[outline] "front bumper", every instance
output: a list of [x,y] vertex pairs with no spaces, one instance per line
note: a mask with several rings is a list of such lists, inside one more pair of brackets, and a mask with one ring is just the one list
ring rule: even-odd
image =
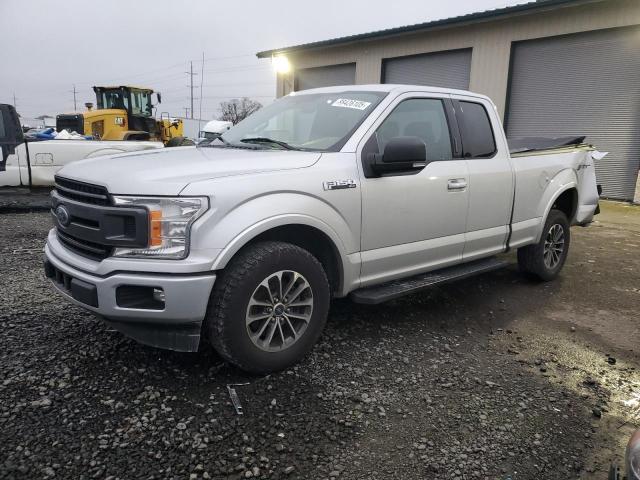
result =
[[[130,272],[115,272],[103,276],[87,273],[59,259],[48,244],[45,247],[45,272],[56,289],[69,300],[103,317],[114,328],[141,343],[161,348],[182,351],[196,351],[199,345],[201,325],[206,313],[209,297],[216,278],[213,272],[181,274]],[[164,304],[139,307],[128,306],[128,302],[124,302],[119,287],[135,290],[137,286],[161,290],[164,295]]]

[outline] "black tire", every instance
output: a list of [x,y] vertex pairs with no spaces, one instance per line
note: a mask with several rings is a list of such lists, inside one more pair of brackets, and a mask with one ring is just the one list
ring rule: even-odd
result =
[[[570,245],[570,226],[565,214],[561,210],[552,209],[547,217],[541,237],[540,241],[536,244],[523,247],[518,249],[517,254],[519,267],[522,272],[529,274],[543,281],[549,281],[555,279],[562,269],[567,257]],[[557,234],[559,228],[562,233],[562,247],[561,251],[555,250],[555,254],[553,253],[548,254],[547,260],[545,260],[545,244],[553,240],[553,236]]]
[[187,146],[191,146],[195,145],[195,142],[190,139],[186,137],[173,137],[166,143],[165,147],[174,147]]
[[[249,246],[234,257],[216,280],[209,304],[205,325],[205,331],[211,344],[224,359],[248,372],[262,374],[282,370],[297,362],[307,354],[320,337],[326,323],[330,300],[330,290],[326,274],[320,262],[306,250],[285,242],[267,241]],[[251,337],[249,331],[257,323],[254,333],[264,331],[264,340],[258,335],[256,342],[265,342],[272,326],[259,320],[248,326],[247,315],[259,306],[249,306],[260,290],[260,295],[270,295],[260,283],[283,271],[287,272],[282,277],[281,285],[285,285],[285,277],[292,279],[291,288],[304,287],[303,280],[310,286],[310,290],[304,289],[305,302],[311,301],[311,311],[305,310],[310,317],[309,321],[295,324],[292,316],[289,325],[306,325],[297,340],[292,340],[293,331],[284,325],[292,308],[309,308],[305,307],[289,307],[281,317],[276,317],[276,306],[284,303],[284,299],[274,304],[273,313],[268,321],[282,337],[281,346],[285,341],[285,333],[293,343],[280,351],[267,351],[257,345]],[[282,320],[281,330],[276,330],[276,324]],[[291,276],[297,272],[301,277]],[[271,307],[265,307],[265,312]]]

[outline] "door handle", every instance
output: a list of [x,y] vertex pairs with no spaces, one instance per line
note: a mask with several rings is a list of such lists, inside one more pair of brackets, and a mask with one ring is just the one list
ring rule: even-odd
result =
[[466,179],[462,178],[458,178],[456,179],[449,179],[448,182],[447,186],[449,191],[457,191],[466,189],[467,185],[467,183]]

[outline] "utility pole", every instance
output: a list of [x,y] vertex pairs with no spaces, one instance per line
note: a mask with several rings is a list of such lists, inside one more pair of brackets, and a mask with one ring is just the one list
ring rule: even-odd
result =
[[185,113],[185,118],[189,118],[189,107],[184,107]]
[[14,91],[13,96],[13,105],[16,110],[17,110],[16,101],[16,96]]
[[191,60],[190,65],[190,78],[191,106],[190,104],[191,119],[193,119],[193,111],[194,107],[193,100],[194,100],[193,95],[193,74],[194,76],[193,69],[193,63]]
[[190,76],[190,118],[193,119],[194,103],[194,88],[193,79],[194,75],[198,75],[199,74],[193,72],[193,63],[194,62],[190,61],[190,71],[185,73]]
[[73,90],[72,90],[74,101],[74,111],[77,111],[77,107],[76,96],[77,91],[74,83],[73,86]]

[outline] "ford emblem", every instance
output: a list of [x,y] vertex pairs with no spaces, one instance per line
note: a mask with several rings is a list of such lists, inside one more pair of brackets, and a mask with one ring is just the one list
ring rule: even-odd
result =
[[61,225],[65,227],[69,225],[70,223],[70,216],[68,211],[63,205],[59,205],[55,210],[55,214],[57,219],[60,224]]

